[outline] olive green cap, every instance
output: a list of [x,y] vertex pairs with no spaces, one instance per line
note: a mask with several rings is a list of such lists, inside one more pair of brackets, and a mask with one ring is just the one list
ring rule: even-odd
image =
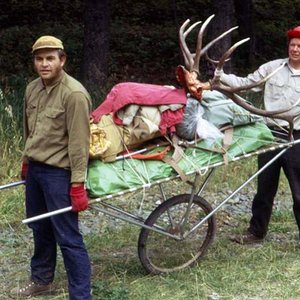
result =
[[63,44],[61,40],[53,36],[43,36],[39,38],[38,38],[32,47],[32,52],[33,52],[39,49],[49,48],[58,49],[64,49]]

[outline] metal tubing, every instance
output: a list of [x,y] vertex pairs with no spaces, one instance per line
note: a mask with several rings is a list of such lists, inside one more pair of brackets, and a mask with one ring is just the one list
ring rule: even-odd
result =
[[[140,222],[139,219],[135,217],[137,216],[132,216],[128,213],[129,218],[116,213],[114,213],[102,208],[97,208],[96,210],[101,212],[112,217],[114,217],[138,226],[157,232],[164,235],[168,236],[177,240],[181,240],[181,238],[173,234],[171,234],[155,226],[149,226],[144,224],[142,220]],[[26,224],[36,221],[49,217],[53,216],[73,210],[71,205],[70,207],[68,207],[57,210],[43,214],[33,217],[25,219],[21,223]],[[91,202],[97,202],[98,198],[90,201]],[[103,204],[106,205],[108,204]]]
[[[228,197],[218,206],[213,210],[186,234],[182,237],[184,238],[194,231],[216,212],[230,199],[245,186],[262,172],[266,168],[288,150],[290,146],[300,143],[300,139],[295,141],[286,143],[284,146],[286,147],[280,152],[270,161],[263,167],[255,173]],[[72,210],[71,206],[64,208],[54,211],[39,215],[31,218],[25,219],[21,222],[24,224],[27,224],[41,219],[56,215],[67,212]],[[104,213],[129,222],[134,224],[139,225],[145,228],[159,232],[176,239],[180,241],[180,238],[149,226],[132,221],[134,220],[129,220],[119,215],[111,213],[103,209],[99,210]],[[24,180],[19,182],[12,183],[0,187],[0,190],[23,184],[26,182]],[[155,184],[159,184],[163,182],[166,182],[179,177],[179,175],[167,178],[162,180],[158,180]],[[90,205],[96,202],[101,202],[101,198],[97,198],[89,201]],[[110,195],[103,198],[109,199],[114,197],[125,193],[117,193],[114,195]],[[138,190],[138,188],[133,189],[125,192],[132,192]],[[211,167],[215,167],[219,164],[215,164]],[[211,173],[207,175],[210,177]],[[258,155],[261,152],[257,152]],[[148,185],[144,187],[149,187]],[[190,172],[191,174],[194,172]],[[203,187],[204,189],[205,183]]]
[[203,191],[208,183],[210,178],[212,175],[215,169],[216,168],[212,168],[209,173],[210,174],[207,174],[205,179],[201,186],[201,188],[200,186],[197,193],[196,191],[196,195],[200,196],[200,195]]
[[[159,184],[160,193],[161,193],[164,203],[167,199],[164,191],[163,188],[162,184]],[[169,209],[167,212],[168,218],[173,228],[173,226],[175,226],[174,220],[171,214],[170,213]]]
[[244,187],[255,178],[282,155],[289,149],[287,148],[286,148],[282,150],[273,158],[266,164],[256,172],[247,180],[240,186],[229,196],[224,200],[214,209],[195,226],[188,232],[183,235],[183,238],[185,238],[190,234],[193,232],[200,226],[216,212],[227,202]]
[[[128,218],[119,214],[111,212],[105,209],[101,208],[97,208],[96,210],[101,212],[112,217],[114,217],[138,226],[151,230],[155,231],[164,235],[168,236],[177,240],[181,240],[181,238],[175,235],[169,233],[163,230],[156,227],[149,226],[144,224],[142,220],[140,222],[139,219],[135,217],[137,216],[132,216],[129,214],[127,215],[131,218]],[[21,223],[26,224],[36,221],[49,217],[53,216],[73,210],[71,205],[70,207],[68,207],[57,210],[43,214],[33,217],[25,219]],[[98,199],[94,199],[89,202],[99,202]],[[107,204],[100,203],[102,204],[107,206]],[[114,209],[116,208],[111,208]]]
[[21,185],[21,184],[25,184],[26,181],[24,180],[20,181],[7,184],[0,186],[0,190],[2,190],[10,188]]
[[200,175],[197,173],[195,176],[191,191],[190,197],[187,208],[186,207],[186,212],[185,212],[183,217],[180,223],[183,228],[186,226],[188,218],[190,214],[193,202],[194,196],[195,196],[196,186],[197,181]]
[[[115,206],[109,204],[103,201],[101,201],[101,203],[106,209],[106,207],[112,210],[122,214],[129,217],[129,218],[144,222],[145,220],[141,217],[134,215],[133,214],[123,210],[124,209],[121,209]],[[98,210],[98,208],[96,207],[92,207],[93,209]]]
[[70,207],[67,207],[53,211],[36,216],[22,220],[22,223],[25,224],[26,224],[43,219],[49,217],[57,215],[63,213],[68,212],[72,210],[72,206],[68,206]]
[[138,226],[154,231],[164,235],[168,236],[177,240],[181,240],[181,238],[173,234],[171,234],[155,226],[149,226],[145,224],[144,223],[132,218],[126,218],[126,217],[119,214],[117,214],[101,208],[97,208],[97,211],[99,211],[103,213],[112,217],[114,217]]

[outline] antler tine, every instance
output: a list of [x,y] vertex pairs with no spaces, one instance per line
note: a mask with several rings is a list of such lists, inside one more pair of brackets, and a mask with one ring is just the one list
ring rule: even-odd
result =
[[[271,77],[281,69],[284,67],[284,64],[281,64],[281,65],[269,74],[264,78],[256,83],[257,84],[252,84],[247,87],[248,88],[246,89],[251,88],[255,86],[260,85],[263,83],[264,83]],[[300,97],[299,99],[295,105],[299,105],[298,104],[300,100]]]
[[239,92],[239,91],[251,89],[264,83],[277,72],[284,67],[284,64],[281,65],[269,74],[266,77],[259,81],[248,85],[246,86],[239,87],[235,88],[231,88],[230,91],[233,92]]
[[198,21],[196,22],[189,27],[184,33],[185,38],[197,25],[198,25],[202,23],[202,21]]
[[237,26],[230,28],[230,29],[223,33],[213,40],[206,45],[201,51],[201,56],[206,53],[207,53],[207,52],[214,44],[227,35],[238,28],[238,26]]
[[236,43],[232,46],[225,52],[221,58],[217,67],[218,70],[222,70],[226,59],[231,56],[231,55],[237,48],[237,47],[246,42],[250,40],[250,38],[246,38]]
[[206,52],[205,55],[206,60],[215,65],[216,65],[220,62],[219,61],[211,59]]
[[[216,65],[220,62],[218,60],[214,60],[209,57],[206,51],[205,56],[206,60],[215,65]],[[229,57],[226,61],[225,59],[225,62],[229,61],[230,59]]]
[[216,88],[216,90],[218,90],[234,101],[234,102],[250,112],[261,116],[278,119],[284,120],[288,122],[289,124],[289,132],[288,137],[291,142],[293,140],[293,136],[292,132],[294,127],[294,120],[299,116],[299,112],[295,111],[297,112],[292,113],[291,110],[297,106],[300,102],[300,97],[295,104],[286,109],[278,111],[268,111],[257,108],[247,103],[247,102],[244,98],[237,94],[236,93],[224,91],[222,88]]
[[[224,90],[234,93],[245,90],[248,90],[260,85],[264,83],[271,77],[281,69],[285,66],[282,64],[269,74],[261,80],[248,85],[246,85],[239,87],[235,87],[223,86]],[[220,81],[220,77],[223,69],[223,65],[224,63],[236,48],[240,45],[249,40],[249,38],[248,38],[238,42],[234,45],[228,50],[226,51],[220,60],[216,68],[215,72],[215,76],[212,81],[213,84]]]
[[188,18],[182,25],[180,28],[179,33],[180,46],[184,59],[185,65],[189,71],[190,70],[193,64],[193,60],[194,62],[193,56],[188,47],[186,41],[186,37],[197,25],[201,23],[201,21],[196,22],[189,27],[185,32],[185,30],[190,21]]
[[195,55],[194,63],[192,67],[192,71],[194,71],[198,73],[199,75],[199,65],[201,54],[201,50],[202,46],[203,36],[209,23],[213,19],[215,15],[214,14],[209,17],[208,17],[201,27],[198,34],[196,50]]
[[234,100],[234,102],[235,102],[252,113],[266,117],[271,117],[285,120],[291,118],[289,117],[296,118],[296,114],[295,116],[291,114],[285,114],[287,113],[294,108],[299,105],[300,101],[300,97],[296,103],[287,108],[280,110],[267,111],[253,106],[253,105],[248,104],[248,103],[244,98],[237,94],[232,92],[229,92],[225,91],[225,94],[230,98]]
[[[223,71],[223,67],[225,62],[230,56],[237,47],[246,42],[251,38],[246,38],[236,43],[223,54],[219,61],[215,70],[214,78],[212,79],[211,84],[219,83],[220,81],[220,77]],[[231,89],[230,91],[232,91]]]

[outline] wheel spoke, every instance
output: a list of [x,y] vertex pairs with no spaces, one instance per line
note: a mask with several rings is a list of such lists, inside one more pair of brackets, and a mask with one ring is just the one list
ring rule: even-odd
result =
[[[212,240],[215,233],[215,219],[213,215],[185,238],[179,241],[167,236],[158,233],[148,229],[142,229],[139,240],[139,256],[142,263],[148,272],[157,274],[170,272],[182,269],[195,263],[197,259],[203,256]],[[192,206],[189,207],[190,194],[179,195],[167,200],[153,211],[145,223],[149,226],[159,226],[169,233],[178,236],[183,237],[185,233],[191,231],[212,209],[210,205],[203,199],[197,196],[194,197]],[[190,209],[187,215],[187,209]]]

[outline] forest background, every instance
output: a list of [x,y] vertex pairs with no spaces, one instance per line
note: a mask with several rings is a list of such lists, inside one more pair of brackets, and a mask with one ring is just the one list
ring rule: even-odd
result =
[[[203,21],[212,14],[216,15],[209,26],[204,43],[208,42],[222,32],[233,26],[239,25],[238,30],[217,44],[208,54],[216,60],[233,42],[249,36],[251,41],[237,50],[225,70],[243,75],[253,70],[262,63],[269,60],[286,56],[286,30],[300,24],[300,1],[278,0],[271,1],[227,0],[187,0],[135,1],[125,0],[121,1],[111,0],[76,0],[72,1],[60,0],[51,1],[39,0],[0,0],[0,86],[3,93],[23,93],[25,85],[36,76],[32,68],[31,46],[40,35],[54,35],[63,40],[68,56],[67,72],[83,82],[93,96],[95,106],[99,104],[113,85],[122,81],[131,81],[162,84],[177,84],[175,78],[175,67],[182,62],[178,39],[178,31],[181,24],[188,18],[193,22],[200,20]],[[189,40],[192,49],[195,45],[197,30],[193,31]],[[201,70],[203,78],[209,73],[206,65],[202,62]]]

